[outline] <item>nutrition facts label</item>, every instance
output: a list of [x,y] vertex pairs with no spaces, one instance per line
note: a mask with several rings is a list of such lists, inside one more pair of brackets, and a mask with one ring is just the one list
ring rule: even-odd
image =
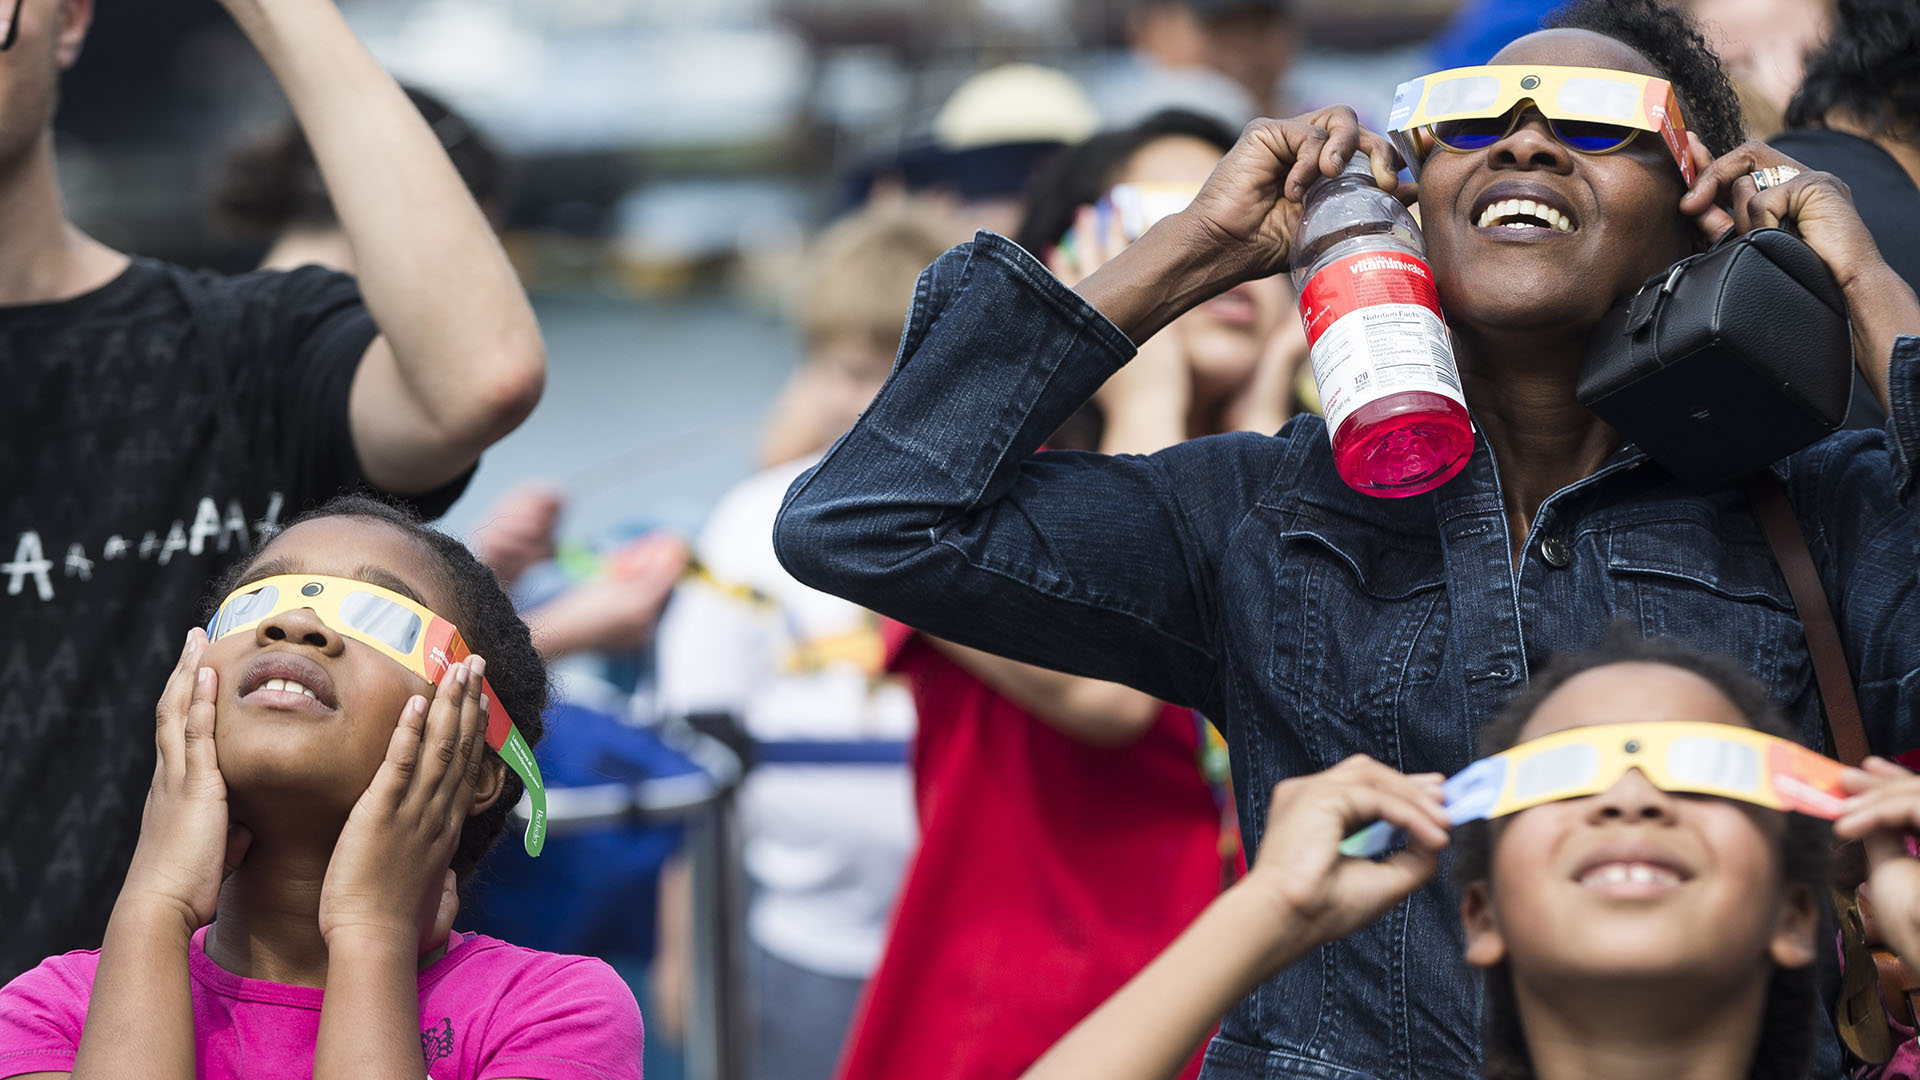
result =
[[1301,315],[1311,347],[1311,359],[1330,430],[1337,431],[1351,413],[1378,398],[1408,390],[1438,393],[1465,404],[1451,350],[1450,339],[1440,313],[1430,271],[1420,259],[1399,252],[1377,251],[1352,255],[1321,268],[1306,285],[1301,298]]

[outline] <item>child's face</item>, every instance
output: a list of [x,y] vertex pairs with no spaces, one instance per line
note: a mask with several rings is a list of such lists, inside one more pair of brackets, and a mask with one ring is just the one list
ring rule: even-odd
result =
[[[1264,348],[1287,311],[1289,289],[1283,275],[1246,282],[1202,304],[1176,320],[1197,396],[1208,406],[1244,388],[1255,375]],[[1209,178],[1223,155],[1215,145],[1202,139],[1185,136],[1170,136],[1152,140],[1140,148],[1116,174],[1116,183],[1178,185],[1195,190]]]
[[[1494,824],[1489,880],[1471,884],[1462,900],[1469,963],[1484,967],[1508,960],[1516,980],[1539,986],[1569,980],[1671,978],[1725,971],[1730,974],[1810,963],[1817,912],[1810,888],[1785,881],[1781,854],[1784,813],[1721,798],[1664,792],[1631,769],[1611,789],[1598,795],[1538,805]],[[1522,731],[1522,741],[1581,726],[1632,721],[1702,721],[1748,726],[1738,707],[1707,680],[1684,670],[1659,664],[1623,663],[1595,669],[1571,679],[1544,701]]]
[[803,370],[817,387],[816,399],[824,414],[822,427],[835,438],[853,424],[872,401],[891,373],[894,356],[892,349],[879,346],[868,336],[840,333],[810,347]]
[[[364,643],[345,638],[304,608],[273,615],[254,628],[211,642],[203,661],[218,673],[216,729],[217,762],[234,798],[236,816],[274,801],[295,805],[314,816],[315,825],[343,820],[380,766],[403,706],[414,694],[432,695],[429,682]],[[451,598],[427,551],[400,531],[369,518],[333,517],[301,523],[276,536],[260,554],[246,580],[288,573],[313,573],[367,581],[409,595],[436,612],[452,614]],[[267,688],[273,679],[293,680],[313,694],[294,689]]]

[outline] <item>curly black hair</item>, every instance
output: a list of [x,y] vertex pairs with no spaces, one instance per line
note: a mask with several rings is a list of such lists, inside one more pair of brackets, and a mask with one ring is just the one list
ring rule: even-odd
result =
[[[549,692],[547,665],[531,641],[530,632],[494,573],[459,540],[428,525],[406,504],[361,494],[339,496],[295,518],[287,527],[319,519],[345,517],[369,519],[400,532],[429,552],[455,610],[439,613],[453,622],[472,652],[486,659],[488,681],[530,748],[542,739]],[[468,819],[450,865],[463,885],[504,831],[510,812],[524,794],[523,782],[501,761],[505,785],[500,797],[485,811]],[[245,582],[262,555],[260,551],[232,568],[213,586],[203,623],[225,597]]]
[[[1512,748],[1541,704],[1574,677],[1595,669],[1625,663],[1658,664],[1696,674],[1719,690],[1757,731],[1793,740],[1798,734],[1759,684],[1734,662],[1666,639],[1640,637],[1630,626],[1616,625],[1598,648],[1558,658],[1534,678],[1479,734],[1478,754],[1484,758]],[[1815,1043],[1816,1024],[1821,1018],[1816,971],[1809,968],[1776,968],[1770,981],[1758,1050],[1750,1074],[1751,1080],[1802,1080],[1808,1073]],[[1483,1044],[1484,1076],[1489,1080],[1537,1080],[1520,1024],[1511,971],[1504,961],[1484,972]],[[1805,884],[1818,897],[1824,896],[1831,871],[1829,824],[1803,814],[1787,813],[1781,851],[1785,881]],[[1495,824],[1480,820],[1456,830],[1452,879],[1460,891],[1489,878]]]
[[[221,165],[211,205],[217,222],[235,233],[253,239],[270,240],[289,227],[322,228],[338,225],[337,215],[311,148],[297,121],[289,117],[256,139],[236,147]],[[508,168],[502,155],[469,121],[436,96],[413,86],[403,89],[432,129],[475,201],[484,208],[496,210],[505,198]]]
[[1803,82],[1786,111],[1787,123],[1793,127],[1822,126],[1827,115],[1837,110],[1851,114],[1877,134],[1920,140],[1920,5],[1911,0],[1838,0],[1833,28],[1822,50],[1810,58]]
[[1691,18],[1680,6],[1659,0],[1573,0],[1544,19],[1544,29],[1583,29],[1609,37],[1639,52],[1672,86],[1688,129],[1695,132],[1713,155],[1725,154],[1746,140],[1746,133],[1739,98],[1718,57]]

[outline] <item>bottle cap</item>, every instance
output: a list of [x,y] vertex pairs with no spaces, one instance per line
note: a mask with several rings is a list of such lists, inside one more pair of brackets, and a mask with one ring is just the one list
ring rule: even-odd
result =
[[1370,156],[1364,151],[1356,150],[1350,157],[1343,169],[1342,175],[1362,175],[1372,177]]

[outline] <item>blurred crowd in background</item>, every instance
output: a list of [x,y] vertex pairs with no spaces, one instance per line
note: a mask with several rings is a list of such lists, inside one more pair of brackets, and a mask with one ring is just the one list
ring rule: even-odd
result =
[[[340,0],[356,31],[414,97],[504,242],[537,307],[551,364],[545,401],[524,427],[491,451],[445,525],[469,540],[523,601],[577,723],[551,722],[541,758],[555,787],[713,773],[699,747],[676,736],[634,741],[666,719],[721,718],[699,729],[754,766],[722,845],[742,860],[744,893],[729,900],[726,867],[689,870],[679,824],[628,825],[628,806],[592,830],[563,824],[541,865],[501,850],[468,917],[526,946],[606,954],[642,995],[651,1075],[679,1076],[692,984],[714,977],[693,923],[737,900],[747,942],[724,986],[737,1000],[692,1021],[754,1034],[746,1061],[695,1060],[689,1074],[780,1080],[892,1074],[886,1046],[842,1046],[868,981],[918,913],[947,935],[970,876],[1011,869],[976,851],[941,857],[942,880],[916,850],[920,830],[948,844],[1001,845],[1030,819],[950,805],[968,770],[1008,769],[1071,791],[1073,767],[1097,772],[1125,803],[1159,783],[1183,824],[1164,868],[1193,870],[1180,897],[1153,896],[1168,929],[1094,934],[1062,951],[1119,951],[1118,965],[1144,963],[1238,866],[1218,749],[1193,717],[1106,697],[1048,734],[1130,757],[1141,774],[1115,783],[1118,756],[1069,766],[1063,750],[927,744],[928,667],[889,626],[784,576],[767,536],[785,486],[853,420],[885,378],[918,270],[979,227],[1012,235],[1064,276],[1093,270],[1054,250],[1075,210],[1120,181],[1196,186],[1245,120],[1347,102],[1378,130],[1396,82],[1438,68],[1479,63],[1554,6],[1543,0]],[[153,0],[106,9],[67,88],[59,124],[62,174],[76,223],[113,246],[211,267],[352,265],[311,159],[264,65],[212,3]],[[1169,439],[1240,427],[1268,430],[1313,402],[1290,296],[1277,281],[1212,313],[1222,326],[1187,333],[1199,388],[1211,348],[1234,373],[1222,384],[1260,386],[1265,411],[1197,402]],[[1773,136],[1834,16],[1828,0],[1690,0],[1738,82],[1753,137]],[[890,1007],[935,1013],[992,991],[989,977],[940,967],[938,945],[909,943],[900,964]],[[1028,712],[1073,717],[1072,687],[1035,685],[978,657],[945,657]],[[1010,1076],[1118,982],[1093,978],[1028,1040],[999,1028]],[[1055,989],[1080,977],[1070,956],[1019,977]],[[1167,442],[1124,443],[1115,425],[1094,423],[1085,446],[1153,450]],[[1067,148],[1124,128],[1136,134],[1066,161]],[[1157,738],[1185,773],[1143,759]],[[1040,793],[1031,821],[1057,812]]]
[[[779,317],[809,233],[866,196],[912,186],[962,205],[997,163],[957,161],[945,176],[940,152],[1070,140],[1177,103],[1237,125],[1256,113],[1287,114],[1342,101],[1378,126],[1396,83],[1439,65],[1478,62],[1552,6],[1544,0],[1293,0],[1289,4],[1085,0],[747,0],[691,5],[645,0],[343,0],[342,7],[374,52],[399,78],[452,104],[503,160],[486,191],[528,288],[539,295],[557,377],[541,415],[490,457],[450,522],[470,529],[483,507],[524,476],[554,478],[573,491],[573,524],[594,533],[639,517],[693,528],[725,482],[748,469],[755,421],[797,352]],[[235,271],[253,264],[277,210],[258,206],[236,217],[211,212],[227,152],[284,120],[286,107],[263,64],[213,5],[171,0],[116,11],[98,24],[65,91],[59,123],[62,177],[76,222],[111,245]],[[1694,4],[1740,82],[1756,137],[1775,131],[1829,6],[1817,0],[1698,0]],[[569,371],[588,369],[664,403],[661,413],[627,413],[626,438],[574,418],[606,395],[573,396]],[[954,92],[973,75],[1011,61],[1044,65],[1075,80],[1084,100],[1015,78],[958,98]],[[1012,227],[1005,211],[955,222]]]

